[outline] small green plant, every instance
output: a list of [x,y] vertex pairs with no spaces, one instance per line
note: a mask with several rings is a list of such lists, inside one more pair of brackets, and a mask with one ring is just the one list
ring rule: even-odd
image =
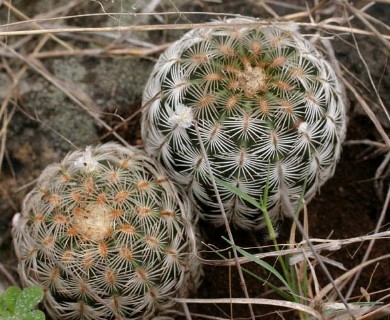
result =
[[[274,291],[282,297],[290,301],[305,304],[304,297],[307,297],[307,284],[308,280],[306,276],[302,277],[297,273],[297,269],[289,264],[290,255],[282,256],[278,256],[278,261],[281,268],[281,273],[272,265],[263,260],[256,257],[240,247],[233,244],[227,239],[225,239],[232,247],[249,260],[259,265],[264,269],[269,271],[274,277],[280,281],[284,289],[280,289],[277,285],[261,278],[252,272],[246,270],[246,272],[263,282],[267,283]],[[275,251],[280,251],[281,248],[277,240],[277,232],[273,224],[267,208],[267,201],[269,186],[269,178],[266,179],[264,194],[259,200],[255,199],[239,189],[219,179],[215,180],[221,185],[249,203],[258,208],[263,214],[269,238],[273,243]],[[306,271],[307,265],[305,264],[300,268]],[[302,202],[301,200],[296,212],[298,213]],[[301,199],[302,201],[304,192],[303,190]]]
[[18,269],[22,283],[26,285],[38,284],[46,290],[43,304],[48,314],[55,319],[109,320],[130,319],[150,319],[170,309],[174,303],[172,298],[186,295],[189,289],[196,287],[201,274],[199,261],[196,257],[196,244],[191,207],[187,198],[165,177],[165,172],[158,164],[135,147],[124,147],[114,143],[108,143],[95,147],[69,153],[62,162],[47,167],[42,173],[35,187],[24,199],[21,213],[15,217],[13,230],[15,251],[19,262]]
[[6,290],[0,298],[0,320],[44,320],[45,316],[43,312],[39,310],[33,310],[36,306],[43,298],[44,294],[41,288],[37,286],[33,286],[27,287],[23,290],[17,287],[11,286]]
[[[348,319],[357,318],[365,314],[375,314],[383,303],[380,298],[376,301],[370,301],[370,296],[364,294],[363,288],[360,289],[366,301],[362,297],[350,302],[341,292],[342,287],[346,285],[351,276],[369,265],[390,257],[390,255],[385,255],[372,259],[349,270],[345,269],[343,265],[320,255],[307,236],[308,232],[305,227],[307,222],[305,215],[303,227],[296,218],[292,226],[289,245],[289,249],[296,249],[295,236],[297,227],[306,243],[293,254],[289,252],[282,253],[282,247],[277,240],[275,228],[267,210],[268,182],[267,177],[264,196],[258,200],[252,197],[238,188],[217,178],[216,182],[238,196],[259,209],[263,213],[269,237],[273,244],[273,248],[277,258],[277,263],[271,264],[223,237],[227,243],[249,261],[253,262],[269,273],[272,277],[262,277],[242,266],[242,270],[262,283],[266,284],[277,294],[285,300],[276,302],[275,300],[269,301],[271,305],[287,306],[282,302],[286,300],[290,302],[289,307],[298,312],[300,319],[345,319],[349,314]],[[334,280],[323,262],[326,261],[346,272]],[[321,288],[315,269],[317,265],[329,280],[327,285]],[[333,295],[338,296],[341,302],[337,302],[326,296],[333,290]],[[295,215],[297,216],[303,203],[303,192],[300,199]],[[347,245],[349,239],[334,241],[338,243],[336,247],[340,246],[342,241]],[[335,250],[335,245],[330,245],[328,250]],[[216,252],[221,258],[226,259],[223,255]],[[324,242],[320,241],[320,245],[323,247]]]
[[[275,220],[285,212],[281,194],[285,194],[296,208],[306,180],[305,200],[310,199],[325,181],[332,176],[341,150],[341,144],[344,139],[346,122],[343,90],[332,67],[315,47],[300,34],[295,24],[272,23],[266,24],[256,19],[237,18],[216,22],[214,27],[191,30],[169,48],[160,57],[146,86],[143,101],[146,106],[142,117],[142,134],[146,151],[161,162],[167,169],[172,179],[183,185],[195,204],[200,217],[216,225],[225,224],[210,178],[210,169],[214,176],[243,190],[257,200],[264,194],[267,171],[269,167],[269,193],[266,206],[271,219]],[[219,184],[218,192],[229,220],[236,227],[247,229],[259,229],[265,226],[264,217],[260,209]]]

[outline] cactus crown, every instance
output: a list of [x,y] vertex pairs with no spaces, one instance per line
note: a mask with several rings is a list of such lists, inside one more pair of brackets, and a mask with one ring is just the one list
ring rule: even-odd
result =
[[[340,85],[331,67],[316,49],[298,33],[295,27],[278,24],[258,25],[254,19],[229,19],[223,23],[217,23],[213,29],[193,29],[171,46],[159,59],[145,89],[143,102],[151,104],[143,111],[142,134],[147,152],[161,161],[172,177],[185,186],[202,217],[218,225],[223,223],[201,145],[204,145],[212,172],[217,177],[236,186],[257,200],[263,195],[267,177],[269,178],[268,207],[272,216],[276,217],[281,210],[281,192],[286,192],[295,205],[306,181],[306,199],[315,192],[333,173],[345,132],[345,109]],[[227,214],[233,224],[243,228],[262,228],[262,213],[225,188],[218,187]],[[228,24],[243,22],[248,26],[233,26]]]
[[14,223],[14,243],[19,262],[19,271],[24,284],[38,284],[46,290],[44,303],[48,312],[56,318],[67,319],[148,319],[172,305],[170,297],[185,293],[189,272],[196,272],[199,265],[192,254],[195,249],[194,233],[190,223],[191,215],[189,203],[183,195],[180,199],[177,191],[156,164],[140,151],[134,148],[126,148],[110,142],[93,149],[87,148],[85,152],[78,151],[68,155],[61,163],[52,165],[45,169],[39,179],[37,185],[25,198],[21,215]]

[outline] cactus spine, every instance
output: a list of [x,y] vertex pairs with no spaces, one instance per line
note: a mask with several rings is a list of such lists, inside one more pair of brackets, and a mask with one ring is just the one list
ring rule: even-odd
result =
[[[295,207],[303,191],[307,200],[333,174],[345,134],[345,107],[341,87],[331,66],[311,44],[300,35],[294,25],[270,24],[259,24],[256,19],[243,19],[229,19],[224,22],[217,22],[212,29],[196,29],[189,32],[176,42],[161,55],[146,86],[143,101],[146,106],[142,121],[142,134],[147,153],[158,159],[167,169],[171,177],[184,186],[201,217],[217,225],[222,225],[223,221],[212,185],[207,164],[207,158],[214,176],[237,187],[256,199],[263,196],[267,178],[269,182],[267,205],[271,216],[276,219],[283,210],[282,193],[287,195]],[[250,229],[263,227],[263,218],[260,211],[225,188],[218,186],[218,190],[231,223],[238,227]],[[232,25],[243,22],[245,26]],[[202,144],[207,153],[202,153]]]
[[195,286],[200,273],[199,264],[194,254],[196,250],[192,216],[188,199],[177,190],[165,176],[164,171],[142,152],[134,147],[126,148],[112,143],[71,153],[59,164],[51,165],[45,169],[38,180],[37,185],[25,198],[21,214],[15,219],[13,231],[15,248],[19,262],[19,272],[24,285],[37,284],[45,290],[44,304],[51,317],[61,319],[150,319],[173,306],[172,297],[185,295],[191,284]]

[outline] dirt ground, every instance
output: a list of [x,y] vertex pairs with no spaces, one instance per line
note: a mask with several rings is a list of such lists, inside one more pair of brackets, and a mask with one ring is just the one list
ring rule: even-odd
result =
[[[0,174],[0,261],[5,270],[16,279],[15,265],[16,261],[11,243],[11,222],[13,214],[20,210],[21,202],[40,172],[47,164],[60,159],[70,150],[97,142],[117,140],[98,121],[90,116],[92,110],[98,111],[105,122],[113,128],[131,116],[116,132],[120,137],[133,144],[140,145],[139,117],[142,89],[157,55],[135,56],[82,56],[46,58],[41,60],[48,72],[65,83],[81,97],[83,93],[88,93],[86,100],[87,109],[83,110],[68,96],[46,80],[36,71],[28,70],[21,81],[17,101],[10,103],[9,110],[14,112],[7,128],[6,150]],[[381,141],[381,137],[352,94],[348,94],[350,105],[347,139],[334,177],[323,186],[320,193],[308,204],[310,238],[345,239],[369,234],[373,231],[383,207],[384,199],[390,182],[389,169],[381,176],[382,193],[375,188],[375,175],[386,154],[379,149],[363,144],[351,144],[347,141]],[[376,95],[370,84],[366,69],[356,48],[357,44],[371,74],[379,94],[387,107],[390,100],[389,53],[377,38],[358,35],[354,38],[348,33],[328,34],[344,72],[367,100],[389,135],[390,125],[378,106]],[[215,298],[244,297],[235,268],[205,265],[205,278],[197,294],[198,298]],[[352,296],[361,297],[363,289],[371,294],[372,300],[388,295],[390,286],[390,260],[385,260],[364,269]],[[233,1],[208,1],[184,2],[178,7],[182,11],[224,12],[269,17],[270,13],[255,5],[256,1]],[[235,305],[231,314],[230,305],[198,304],[188,305],[192,313],[225,318],[240,319],[248,318],[248,307]],[[347,270],[357,265],[362,259],[368,245],[364,242],[348,246],[330,254],[330,258],[342,263]],[[160,44],[176,39],[181,32],[158,31],[133,35],[137,41]],[[270,245],[264,233],[252,234],[235,230],[234,234],[237,244],[246,247]],[[201,227],[206,243],[219,248],[228,247],[221,236],[226,236],[225,230],[212,228],[202,222]],[[22,65],[17,59],[0,62],[0,99],[4,100],[5,90],[10,84],[7,68],[18,70]],[[251,298],[275,297],[265,284],[246,274],[246,281]],[[85,48],[108,44],[112,39],[102,37],[90,44],[88,36],[63,38],[80,47]],[[46,10],[41,1],[29,0],[29,8],[20,0],[12,3],[31,17]],[[265,319],[292,319],[297,315],[289,314],[274,314],[275,308],[256,306],[255,313]],[[67,22],[79,26],[108,25],[113,22],[105,17],[95,17],[88,19],[74,19]],[[390,15],[390,5],[381,4],[370,8],[367,12],[385,23]],[[390,252],[389,239],[376,242],[370,258],[378,257]],[[67,14],[81,14],[89,10],[99,10],[98,4],[85,1]],[[288,241],[291,221],[285,220],[279,226],[280,244]],[[208,18],[181,15],[166,22],[175,23],[204,20]],[[0,291],[13,282],[0,269]],[[256,265],[250,263],[244,266],[267,279],[267,273]],[[277,7],[273,7],[279,15],[296,12],[297,8]],[[0,25],[6,22],[8,10],[0,2]],[[131,1],[132,5],[123,1],[121,10],[134,10],[133,6],[140,6],[140,1]],[[37,40],[30,39],[31,44],[26,44],[21,51],[30,52],[35,47]],[[114,12],[116,4],[105,1],[104,5],[108,11]],[[51,4],[50,10],[68,1],[46,1]],[[328,267],[335,279],[342,271],[334,267]],[[58,44],[47,42],[47,50],[55,50]],[[329,282],[319,271],[320,282],[323,286]],[[390,217],[388,212],[383,230],[389,229]],[[206,252],[204,256],[208,258],[216,258],[212,253]],[[156,9],[161,11],[169,9],[167,5]],[[304,1],[292,1],[298,5],[304,5]],[[356,27],[365,27],[359,22],[354,22]],[[124,41],[123,47],[134,44]],[[390,303],[389,296],[383,303]],[[136,23],[124,20],[120,23]]]

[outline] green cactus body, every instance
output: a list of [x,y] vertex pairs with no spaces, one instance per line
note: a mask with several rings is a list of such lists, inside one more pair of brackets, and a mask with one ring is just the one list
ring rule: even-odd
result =
[[172,307],[174,296],[184,296],[191,285],[195,286],[200,274],[199,263],[195,256],[195,238],[189,200],[181,194],[164,175],[165,171],[141,151],[133,147],[126,148],[110,142],[95,148],[71,153],[61,163],[48,166],[39,178],[36,187],[25,197],[21,214],[15,217],[13,232],[15,248],[19,262],[18,267],[22,282],[26,285],[40,285],[45,291],[44,305],[47,311],[54,319],[149,319]]
[[[217,225],[223,224],[223,220],[211,179],[208,162],[214,176],[237,187],[257,200],[264,195],[267,177],[269,181],[267,204],[271,217],[276,219],[284,209],[281,196],[284,191],[295,207],[301,194],[307,199],[333,174],[345,134],[345,106],[341,87],[331,66],[311,44],[300,35],[294,25],[273,24],[261,25],[257,19],[229,19],[224,22],[217,22],[213,28],[191,30],[161,55],[146,86],[143,99],[145,106],[142,123],[142,134],[146,151],[161,162],[167,169],[171,177],[186,188],[201,217]],[[227,189],[218,186],[224,209],[231,223],[240,228],[254,229],[263,227],[262,212]],[[206,153],[202,154],[202,143]]]

